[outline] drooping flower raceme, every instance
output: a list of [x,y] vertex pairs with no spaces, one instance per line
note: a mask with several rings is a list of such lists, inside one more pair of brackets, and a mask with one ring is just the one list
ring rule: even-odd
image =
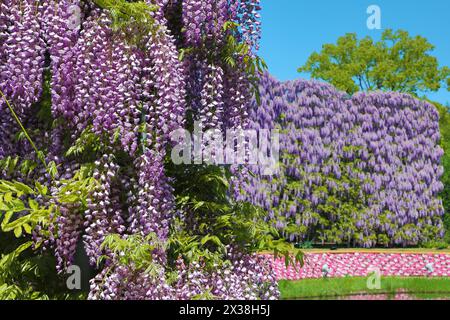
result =
[[[1,2],[0,9],[0,88],[3,92],[15,106],[15,110],[20,119],[26,120],[32,111],[33,104],[39,101],[41,97],[43,84],[43,75],[45,60],[45,45],[43,40],[40,36],[41,32],[41,26],[37,18],[39,14],[35,2],[31,0],[23,1],[10,0]],[[0,157],[20,154],[20,150],[11,143],[13,135],[18,131],[11,113],[3,98],[0,102],[1,143]]]
[[[79,241],[83,241],[91,265],[99,270],[98,276],[92,280],[91,299],[145,299],[192,298],[209,290],[218,298],[276,298],[278,294],[273,275],[265,259],[235,252],[225,257],[234,266],[213,271],[199,270],[197,265],[177,264],[178,282],[170,282],[164,279],[170,268],[164,246],[151,252],[153,262],[158,265],[157,280],[135,265],[121,265],[121,256],[102,245],[109,234],[115,234],[125,240],[132,236],[155,237],[151,244],[168,241],[175,205],[172,182],[164,170],[170,132],[188,125],[190,112],[207,127],[221,128],[242,128],[246,125],[250,100],[250,78],[240,63],[254,57],[259,37],[259,0],[190,1],[148,0],[148,17],[138,31],[145,30],[138,38],[134,27],[139,21],[123,25],[122,18],[97,5],[97,1],[63,0],[32,1],[4,0],[0,5],[0,87],[27,128],[33,130],[32,138],[44,153],[46,162],[53,161],[61,173],[53,177],[42,167],[37,175],[14,177],[2,170],[1,178],[19,180],[33,185],[36,180],[47,187],[55,198],[82,171],[96,181],[85,196],[78,188],[73,197],[86,196],[76,204],[52,202],[58,209],[50,219],[51,224],[46,231],[39,225],[33,233],[34,240],[55,253],[58,272],[64,272],[74,261]],[[0,102],[0,159],[17,155],[38,163],[38,157],[25,140],[17,144],[14,139],[19,130],[2,98]],[[230,44],[231,39],[249,46],[245,53],[234,52]],[[86,182],[76,180],[76,187],[85,190]],[[132,4],[128,2],[121,14]]]

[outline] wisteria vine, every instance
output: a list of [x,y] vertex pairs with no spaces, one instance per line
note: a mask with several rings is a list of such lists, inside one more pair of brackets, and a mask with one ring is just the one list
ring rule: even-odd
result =
[[260,85],[262,106],[255,103],[251,116],[252,127],[279,129],[281,133],[281,155],[279,175],[271,177],[264,177],[259,167],[249,166],[252,175],[242,175],[241,187],[245,192],[239,192],[237,196],[262,207],[268,212],[267,220],[283,232],[288,240],[298,242],[307,241],[328,242],[368,247],[381,246],[410,246],[427,243],[443,236],[442,217],[444,213],[442,203],[438,196],[443,186],[440,180],[443,170],[440,162],[444,152],[440,146],[439,115],[435,107],[430,104],[400,93],[359,93],[351,97],[324,83],[303,80],[281,83],[267,74],[262,77]]
[[[173,268],[169,268],[165,247],[176,210],[171,178],[166,175],[165,162],[171,131],[191,125],[191,120],[200,120],[204,128],[241,128],[247,125],[248,108],[255,76],[253,63],[261,64],[255,54],[260,35],[259,0],[147,0],[142,2],[101,0],[3,0],[0,5],[0,88],[15,110],[50,166],[42,168],[28,141],[23,139],[17,123],[7,108],[6,99],[0,100],[0,160],[20,159],[27,162],[28,174],[1,170],[1,179],[37,185],[40,195],[30,204],[46,206],[53,211],[44,226],[37,222],[32,233],[36,245],[55,252],[58,271],[62,273],[73,263],[77,244],[82,240],[91,265],[100,271],[91,282],[90,299],[187,299],[196,297],[270,299],[279,297],[275,279],[264,258],[254,256],[229,248],[223,266],[214,272],[200,267],[201,261],[191,265],[180,259]],[[143,243],[151,251],[152,272],[148,272],[135,262],[121,263],[126,245],[117,250],[104,245],[112,233],[119,244],[145,239]],[[170,269],[179,275],[176,282],[166,278]]]

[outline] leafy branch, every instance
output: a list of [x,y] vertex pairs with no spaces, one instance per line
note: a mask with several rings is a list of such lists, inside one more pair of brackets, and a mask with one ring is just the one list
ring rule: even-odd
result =
[[211,268],[223,259],[228,245],[237,246],[246,253],[259,253],[270,250],[276,257],[284,257],[287,264],[295,266],[303,263],[303,253],[292,245],[284,240],[276,229],[272,227],[264,221],[265,214],[263,210],[248,203],[233,203],[229,196],[230,187],[229,182],[230,174],[227,168],[211,166],[195,166],[187,168],[173,168],[169,169],[176,178],[175,191],[177,202],[177,206],[185,215],[173,223],[173,230],[169,242],[169,251],[174,260],[181,256],[189,263],[201,259]]

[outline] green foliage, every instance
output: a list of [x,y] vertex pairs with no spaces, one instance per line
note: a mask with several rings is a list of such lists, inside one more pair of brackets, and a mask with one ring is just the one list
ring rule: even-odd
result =
[[[336,176],[333,172],[326,174],[320,172],[314,173],[307,173],[303,167],[298,168],[300,176],[307,177],[321,183],[306,185],[306,180],[300,180],[289,175],[276,178],[272,177],[266,180],[262,180],[261,188],[269,196],[274,192],[271,188],[263,186],[279,183],[283,185],[282,190],[278,190],[276,196],[280,199],[276,206],[271,208],[274,214],[269,223],[274,226],[281,223],[284,227],[282,231],[290,235],[294,235],[295,239],[310,242],[332,243],[350,246],[359,241],[377,240],[377,238],[369,240],[357,226],[355,222],[361,220],[368,209],[366,205],[370,196],[362,191],[362,183],[374,183],[368,180],[362,182],[358,176],[358,167],[361,157],[357,156],[363,150],[357,146],[346,145],[342,147],[349,156],[342,156],[339,162],[340,175]],[[281,167],[292,167],[296,166],[298,156],[282,151]],[[285,212],[293,206],[297,209],[298,205],[302,205],[302,213],[287,218]],[[306,197],[297,196],[304,194],[309,189],[317,199],[322,199],[318,206]],[[331,166],[335,164],[334,160],[330,158],[324,162],[322,166]],[[303,221],[303,216],[308,216],[309,227]],[[378,243],[387,242],[381,234]],[[301,142],[297,142],[299,151],[303,149]],[[282,168],[281,172],[288,172]],[[332,189],[329,185],[333,185]]]
[[[8,177],[21,177],[21,182],[14,180],[0,180],[0,187],[0,299],[65,299],[78,297],[65,293],[66,288],[61,286],[64,282],[57,276],[54,257],[44,253],[36,254],[34,250],[38,248],[40,244],[36,242],[32,250],[31,234],[38,224],[44,227],[49,225],[51,216],[57,208],[53,205],[40,205],[41,201],[49,198],[49,188],[36,181],[27,186],[26,181],[32,181],[32,177],[39,166],[39,160],[53,179],[58,175],[57,168],[54,162],[46,163],[44,153],[37,148],[30,135],[16,114],[13,107],[0,90],[0,94],[20,129],[17,140],[27,139],[37,155],[36,161],[17,157],[7,157],[0,160],[0,168]],[[43,95],[40,103],[35,105],[38,121],[48,124],[44,127],[51,128],[53,120],[50,111],[51,102],[50,93],[50,77],[48,71],[44,75]]]
[[28,240],[19,240],[12,238],[8,234],[0,232],[0,300],[38,300],[61,299],[81,299],[85,298],[84,293],[67,293],[64,280],[56,274],[55,259],[52,255],[45,253],[35,254],[32,248],[32,242]]
[[322,79],[347,92],[352,95],[359,90],[363,91],[382,90],[405,92],[413,94],[428,91],[438,91],[445,82],[450,82],[450,69],[446,67],[440,68],[437,59],[429,53],[435,48],[427,39],[420,36],[411,37],[408,32],[401,30],[394,32],[389,29],[383,32],[381,41],[375,42],[369,37],[359,40],[356,34],[351,33],[339,38],[336,44],[324,44],[321,53],[315,52],[310,56],[305,65],[299,68],[299,72],[306,72],[316,79]]
[[[0,253],[2,257],[0,263],[0,299],[74,299],[85,298],[83,293],[68,293],[63,278],[56,273],[56,263],[54,257],[48,253],[37,251],[42,243],[34,243],[32,249],[30,239],[33,231],[39,225],[43,237],[47,238],[51,235],[48,227],[59,214],[59,206],[72,206],[84,208],[87,204],[87,199],[99,183],[92,176],[92,166],[87,165],[81,167],[70,180],[54,180],[56,187],[54,194],[50,194],[49,188],[36,181],[31,186],[17,181],[0,180]],[[2,166],[10,167],[20,162],[13,159],[4,159]]]
[[101,141],[99,136],[95,134],[92,130],[92,125],[88,125],[83,131],[80,136],[68,149],[66,153],[66,157],[78,157],[84,154],[96,154],[101,148]]
[[[152,253],[156,250],[167,250],[169,263],[169,267],[166,271],[166,280],[170,283],[176,281],[175,264],[180,257],[188,264],[200,262],[208,271],[229,263],[226,257],[228,246],[238,247],[242,252],[250,254],[257,252],[270,251],[274,253],[276,257],[285,257],[287,265],[291,264],[295,266],[303,263],[303,253],[292,245],[287,243],[279,234],[277,230],[265,223],[263,219],[265,215],[261,210],[247,203],[235,203],[231,202],[228,195],[230,173],[224,168],[213,166],[193,166],[187,167],[175,166],[169,161],[168,165],[171,176],[176,177],[174,185],[178,212],[184,212],[182,217],[176,216],[171,226],[171,232],[167,243],[161,243],[154,234],[144,238],[140,236],[132,236],[122,237],[118,235],[108,235],[102,245],[115,253],[121,264],[133,267],[138,270],[142,270],[156,277],[160,276],[162,271],[161,266],[152,260]],[[205,292],[193,299],[213,299],[210,292]],[[108,257],[102,257],[100,262]]]
[[[163,270],[159,264],[153,262],[153,253],[157,250],[165,250],[167,245],[159,240],[156,234],[151,234],[147,237],[143,237],[139,235],[131,235],[125,238],[122,237],[116,234],[107,235],[101,247],[108,249],[118,257],[117,262],[124,266],[132,266],[138,270],[142,270],[155,278],[158,278]],[[99,260],[99,264],[103,261],[109,258],[103,255]]]
[[314,245],[312,241],[305,241],[298,243],[295,245],[297,248],[304,249],[313,249]]
[[250,253],[270,251],[277,257],[283,256],[286,260],[286,264],[298,265],[303,263],[303,255],[301,251],[285,241],[277,230],[264,221],[265,213],[260,209],[247,203],[234,203],[229,196],[229,184],[230,174],[227,168],[212,166],[200,166],[180,167],[171,165],[168,170],[175,179],[174,187],[178,207],[184,214],[183,219],[177,219],[173,225],[172,232],[168,247],[170,256],[174,262],[180,255],[187,262],[202,260],[209,269],[223,262],[228,245],[237,246],[245,252]]
[[154,34],[158,28],[155,23],[152,13],[157,10],[158,6],[149,4],[144,1],[109,0],[94,0],[93,2],[99,7],[108,11],[112,19],[112,30],[123,36],[128,43],[142,47],[148,39],[147,35]]
[[449,248],[449,244],[445,242],[439,241],[432,241],[427,243],[426,243],[421,246],[424,248],[430,249],[434,249],[443,250]]
[[[56,274],[54,257],[46,253],[36,251],[40,243],[31,248],[31,232],[40,225],[44,236],[49,236],[48,226],[58,217],[61,206],[73,208],[81,212],[85,209],[89,196],[98,188],[98,182],[93,176],[94,161],[119,139],[119,131],[111,138],[94,134],[91,125],[87,127],[76,141],[72,141],[63,125],[62,119],[53,119],[51,112],[51,75],[48,69],[44,75],[43,94],[40,101],[35,105],[37,117],[47,130],[62,128],[65,141],[66,157],[83,164],[70,180],[61,179],[55,162],[45,163],[45,149],[39,150],[33,141],[33,130],[27,130],[1,91],[1,95],[20,128],[17,139],[27,139],[38,156],[35,161],[13,157],[0,159],[0,168],[11,176],[19,176],[24,179],[0,180],[0,220],[1,224],[0,239],[0,299],[54,299],[83,298],[83,295],[68,295],[62,278]],[[172,235],[167,243],[160,243],[154,234],[144,238],[137,236],[121,237],[117,235],[107,235],[102,248],[118,253],[119,263],[126,265],[132,264],[154,276],[160,275],[160,266],[152,261],[152,253],[156,250],[167,249],[174,262],[180,255],[187,261],[205,261],[211,267],[216,263],[224,263],[227,245],[236,244],[249,253],[264,250],[272,250],[277,256],[284,255],[287,263],[302,262],[302,253],[285,242],[276,231],[264,224],[262,212],[248,204],[232,203],[228,196],[228,173],[220,168],[212,167],[200,167],[173,172],[180,183],[177,187],[177,207],[188,210],[191,220],[177,219],[172,229]],[[143,1],[109,0],[93,0],[96,5],[109,11],[112,18],[112,29],[117,32],[113,37],[125,37],[131,44],[142,45],[142,40],[158,30],[151,15],[158,8]],[[222,50],[224,65],[248,75],[256,90],[259,74],[267,67],[262,59],[251,56],[250,49],[246,44],[238,42],[233,34],[238,26],[227,22],[223,28],[230,28],[230,34]],[[36,175],[39,159],[51,177],[46,187],[37,181]],[[119,151],[116,155],[118,164],[129,164],[129,158]],[[206,292],[195,298],[204,299],[212,298],[211,293]],[[191,49],[181,49],[180,59]],[[175,280],[175,275],[168,272],[167,277]],[[199,183],[198,188],[185,186]],[[188,225],[194,227],[186,231]],[[146,138],[143,134],[144,147]]]
[[96,189],[99,185],[99,182],[93,177],[94,165],[92,164],[88,164],[84,165],[75,173],[73,178],[69,180],[60,180],[59,182],[61,185],[57,192],[54,200],[58,203],[64,205],[69,205],[82,206],[82,208],[87,208],[87,200],[89,197]]
[[23,160],[18,157],[7,157],[0,160],[0,170],[4,170],[7,174],[9,176],[10,176],[14,173],[20,173],[22,176],[27,177],[31,175],[34,171],[38,165],[36,162],[27,159]]
[[[22,252],[28,249],[33,244],[30,242],[26,242],[18,247],[12,252],[8,254],[2,254],[0,261],[0,299],[6,300],[10,300],[20,298],[27,295],[21,287],[16,284],[9,284],[14,273],[14,268],[18,258]],[[40,293],[35,292],[31,294],[31,298],[35,299]],[[24,268],[20,268],[22,272]]]
[[42,207],[34,198],[39,196],[43,197],[47,196],[48,189],[37,182],[34,187],[30,187],[20,182],[14,181],[10,181],[0,180],[0,211],[1,229],[4,233],[13,231],[16,237],[21,237],[23,233],[30,235],[32,231],[38,224],[46,226],[49,222],[49,217],[55,210],[55,206],[51,205]]
[[93,2],[101,8],[109,11],[113,20],[113,26],[116,30],[121,29],[125,29],[140,26],[144,26],[152,24],[154,20],[151,13],[157,10],[157,6],[148,4],[144,1],[109,0],[94,0]]
[[[111,146],[119,146],[120,129],[116,129],[112,137],[106,133],[99,135],[93,132],[93,125],[88,125],[81,133],[79,138],[74,141],[68,139],[65,144],[65,156],[69,159],[73,159],[80,163],[84,163],[83,168],[84,173],[92,172],[93,165],[102,155],[111,153]],[[130,160],[128,155],[125,151],[121,151],[118,147],[114,154],[115,159],[122,164],[128,164]]]
[[[92,193],[98,185],[97,180],[92,177],[93,171],[93,165],[87,165],[81,167],[70,180],[59,180],[57,190],[54,195],[50,194],[48,188],[37,181],[31,186],[18,181],[0,180],[0,213],[1,229],[4,233],[13,231],[16,237],[20,237],[24,234],[30,235],[37,225],[41,225],[44,229],[51,223],[50,217],[58,214],[58,205],[64,205],[87,206],[87,199]],[[18,163],[7,158],[2,165],[10,167],[12,163]],[[50,171],[55,170],[52,165],[49,165]]]
[[17,124],[20,128],[22,133],[29,142],[32,147],[36,153],[37,156],[44,166],[46,168],[47,168],[47,164],[45,160],[44,154],[40,151],[39,151],[34,142],[31,138],[28,132],[22,123],[14,110],[13,106],[10,103],[2,91],[0,89],[0,95],[5,102],[8,107],[8,108]]

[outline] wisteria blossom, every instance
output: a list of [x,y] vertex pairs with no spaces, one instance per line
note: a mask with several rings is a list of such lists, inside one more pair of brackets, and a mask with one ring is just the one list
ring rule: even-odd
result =
[[236,196],[260,206],[267,211],[267,220],[280,230],[289,241],[323,241],[370,247],[378,245],[391,246],[409,246],[432,241],[443,236],[442,217],[444,213],[442,202],[438,196],[443,186],[440,180],[443,170],[440,162],[444,152],[440,146],[439,116],[435,106],[400,93],[360,93],[350,97],[325,83],[301,80],[282,83],[265,74],[260,83],[261,105],[255,104],[250,116],[252,128],[281,129],[280,173],[276,176],[265,177],[258,166],[247,167],[253,174],[242,174],[241,187],[237,189]]
[[[167,241],[175,211],[175,203],[171,178],[166,176],[165,162],[170,132],[187,126],[190,120],[200,120],[204,127],[221,129],[241,127],[246,123],[251,99],[250,81],[240,63],[245,58],[254,58],[260,31],[259,0],[184,1],[147,0],[148,25],[138,31],[129,26],[117,27],[116,16],[95,1],[65,0],[3,0],[0,5],[0,89],[13,106],[21,122],[30,130],[38,148],[45,154],[45,160],[56,165],[59,171],[53,179],[46,169],[39,167],[37,175],[25,177],[1,170],[1,179],[39,181],[54,196],[81,170],[90,173],[97,183],[87,197],[86,203],[51,203],[59,208],[46,231],[39,225],[33,232],[33,239],[44,250],[54,250],[58,272],[63,273],[73,264],[79,243],[83,244],[91,265],[99,273],[91,282],[90,299],[190,299],[209,292],[216,298],[233,299],[272,299],[278,297],[278,289],[267,259],[230,250],[225,258],[229,263],[213,271],[203,269],[201,263],[189,265],[180,260],[175,269],[178,274],[176,283],[166,281],[167,255],[163,247],[151,252],[153,261],[160,266],[157,280],[132,264],[125,266],[119,263],[120,257],[102,245],[110,233],[126,239],[131,236],[155,237],[154,243]],[[15,141],[19,128],[5,102],[0,99],[0,159],[15,155],[38,163],[38,157],[27,140]],[[249,48],[245,54],[231,53],[238,62],[234,67],[224,59],[231,37]],[[68,146],[89,147],[92,141],[96,142],[96,149],[87,155],[68,154]],[[50,103],[39,110],[33,108],[48,94]],[[47,123],[37,112],[47,112]]]

